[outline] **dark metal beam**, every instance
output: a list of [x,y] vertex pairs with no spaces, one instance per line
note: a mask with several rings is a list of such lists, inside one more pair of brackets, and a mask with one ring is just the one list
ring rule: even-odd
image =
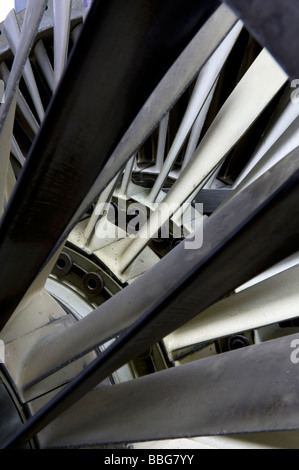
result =
[[[102,0],[93,2],[80,37],[72,54],[64,77],[49,108],[44,122],[31,150],[26,164],[0,226],[0,329],[2,328],[39,272],[72,228],[70,223],[110,156],[150,94],[184,48],[219,5],[218,0],[185,0],[183,9],[181,0],[129,0],[122,2],[115,0]],[[116,172],[121,162],[113,162]],[[83,211],[92,200],[86,199]]]
[[[299,429],[299,383],[298,364],[293,363],[290,356],[296,352],[291,346],[293,340],[298,341],[298,335],[286,337],[207,358],[120,384],[96,388],[78,402],[75,409],[71,408],[52,423],[37,437],[42,448],[94,445],[114,445],[122,443],[214,435],[245,434],[250,433]],[[247,440],[255,439],[251,434]],[[33,407],[39,407],[33,403]]]
[[266,47],[286,72],[291,80],[299,78],[299,63],[297,42],[299,18],[299,0],[263,0],[221,0],[232,8],[235,14],[244,21],[246,27],[262,46]]
[[[298,250],[299,230],[299,162],[297,149],[250,186],[232,198],[209,218],[204,226],[204,243],[203,248],[187,251],[182,243],[159,263],[159,271],[145,273],[151,276],[151,290],[164,283],[164,279],[171,271],[172,281],[172,288],[167,289],[162,297],[158,297],[155,304],[142,315],[120,338],[40,410],[16,433],[4,444],[4,448],[18,446],[24,443],[77,401],[115,370],[185,323],[205,309],[250,279]],[[123,290],[125,296],[131,296],[131,288]],[[134,309],[134,298],[130,298],[129,307]],[[132,285],[133,289],[140,287],[137,279]],[[147,279],[145,275],[140,278],[141,285]]]

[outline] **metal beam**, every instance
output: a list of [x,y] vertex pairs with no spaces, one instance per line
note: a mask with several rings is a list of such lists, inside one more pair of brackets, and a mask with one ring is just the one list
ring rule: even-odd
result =
[[[291,355],[296,356],[297,349],[291,348],[292,340],[298,345],[298,334],[286,337],[204,359],[121,384],[96,388],[78,403],[75,408],[71,408],[40,433],[38,440],[41,448],[76,447],[87,445],[112,445],[123,443],[187,437],[208,436],[292,430],[299,429],[299,385],[298,364],[292,362]],[[44,400],[43,398],[30,405],[35,412]]]
[[295,40],[298,34],[299,12],[299,0],[285,0],[282,2],[279,0],[221,0],[232,8],[236,15],[244,21],[245,25],[250,32],[262,46],[266,47],[284,69],[287,73],[290,79],[297,79],[299,75],[299,66],[297,42]]

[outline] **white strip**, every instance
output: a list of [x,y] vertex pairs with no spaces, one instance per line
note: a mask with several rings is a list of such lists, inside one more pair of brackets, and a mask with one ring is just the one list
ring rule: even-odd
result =
[[12,136],[11,152],[18,161],[22,167],[25,163],[25,158],[14,136]]
[[128,186],[130,181],[133,168],[134,167],[135,159],[136,156],[134,155],[128,162],[125,168],[123,177],[120,190],[120,195],[126,195],[127,193]]
[[[27,60],[24,68],[23,75],[26,84],[29,91],[35,107],[39,117],[40,121],[42,121],[44,117],[44,109],[42,104],[37,86],[31,66],[29,60]],[[14,9],[8,15],[3,23],[4,27],[5,33],[9,42],[11,49],[14,55],[16,55],[17,51],[21,44],[21,34]]]
[[158,145],[156,158],[155,169],[160,172],[163,166],[165,155],[166,146],[168,129],[169,117],[169,113],[167,113],[167,114],[163,119],[160,124],[159,129]]
[[54,20],[54,78],[55,88],[56,88],[63,74],[66,65],[68,53],[69,39],[70,22],[71,8],[71,0],[53,0]]
[[242,25],[240,21],[233,29],[221,44],[200,72],[190,101],[182,122],[161,171],[158,176],[150,194],[150,201],[153,202],[155,201],[183,145],[199,113],[208,97],[219,74],[226,60],[242,29]]
[[230,296],[213,305],[175,332],[165,338],[165,345],[169,351],[173,351],[197,344],[212,341],[218,338],[229,336],[233,334],[245,332],[268,325],[278,323],[290,319],[295,318],[299,316],[299,291],[298,287],[299,271],[299,265],[296,266],[253,286],[246,289],[239,293]]
[[[101,209],[103,208],[103,205],[109,203],[112,195],[113,190],[118,179],[119,175],[117,175],[110,183],[101,194],[98,200],[94,210],[91,216],[87,226],[84,232],[84,236],[88,241],[94,230],[96,224],[100,217],[102,213]],[[107,216],[103,215],[102,214],[102,218]]]
[[52,92],[54,91],[54,72],[49,58],[42,40],[39,40],[34,48],[35,56],[40,67]]
[[[18,88],[17,95],[17,104],[21,112],[34,133],[35,134],[37,134],[39,130],[39,125],[34,116],[28,104],[20,90]],[[6,86],[8,81],[10,72],[5,62],[2,62],[0,66],[1,74]]]
[[9,166],[11,165],[10,160],[11,141],[13,133],[13,127],[15,115],[16,105],[16,95],[15,95],[12,102],[5,120],[2,127],[0,131],[0,216],[2,216],[4,209],[5,203],[7,203],[8,197],[7,179],[8,179]]
[[262,175],[299,146],[299,116],[291,125],[275,142],[260,160],[258,160],[255,166],[249,171],[236,188],[236,191],[242,190]]
[[299,114],[299,104],[293,103],[290,98],[290,93],[288,90],[287,94],[289,97],[287,104],[283,110],[279,107],[278,109],[279,113],[277,117],[273,116],[271,120],[271,124],[269,128],[265,133],[258,147],[254,153],[249,163],[245,168],[236,181],[233,187],[237,187],[256,165],[265,154],[269,151],[292,124],[298,118]]
[[185,168],[191,159],[195,151],[198,144],[199,140],[206,118],[213,98],[217,84],[218,84],[218,79],[217,79],[199,114],[192,128],[186,151],[182,165],[182,170]]

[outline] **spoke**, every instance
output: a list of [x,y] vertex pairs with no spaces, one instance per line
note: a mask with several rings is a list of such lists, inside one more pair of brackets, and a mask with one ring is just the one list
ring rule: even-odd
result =
[[197,80],[194,91],[191,98],[186,112],[176,136],[162,168],[162,170],[158,175],[149,197],[150,202],[154,202],[158,195],[188,135],[201,109],[210,93],[213,86],[226,60],[242,29],[242,25],[238,23],[219,47],[201,71]]
[[119,192],[120,195],[126,196],[129,184],[131,179],[132,173],[133,170],[136,157],[136,155],[134,155],[128,162],[125,168],[124,173],[124,174]]
[[[279,141],[286,136],[285,140],[288,140],[290,146],[290,139],[294,140],[295,137],[298,143],[297,136],[294,136],[294,129],[299,126],[297,123],[299,119],[299,107],[295,105],[290,100],[289,90],[287,90],[283,100],[283,104],[279,106],[274,116],[272,116],[271,122],[266,130],[264,135],[261,141],[253,155],[248,165],[244,169],[235,183],[233,187],[238,187],[241,182],[245,179],[252,170],[255,171],[256,167],[261,165],[261,159],[267,160],[267,156],[275,154],[275,150],[279,145]],[[293,144],[293,148],[287,148],[282,157],[295,148],[298,144]],[[277,163],[277,159],[273,164]],[[265,165],[265,172],[267,168]]]
[[53,0],[54,18],[54,84],[55,88],[56,88],[61,78],[66,66],[68,53],[69,39],[70,22],[71,8],[71,0]]
[[[298,340],[298,335],[270,341],[177,367],[128,382],[111,386],[105,386],[94,390],[51,424],[37,437],[42,448],[94,445],[115,444],[187,437],[237,434],[298,429],[299,402],[298,397],[299,378],[297,372],[298,365],[291,362],[291,340]],[[31,410],[36,413],[46,400],[41,399],[31,405]]]
[[[14,55],[16,56],[17,52],[21,47],[22,41],[22,37],[14,10],[12,10],[5,19],[4,24],[5,33],[7,37]],[[26,60],[23,70],[23,74],[27,87],[30,92],[31,97],[33,101],[40,120],[41,122],[44,117],[44,110],[34,76],[29,60]],[[36,7],[37,3],[36,0],[32,0],[28,4],[26,12],[31,4]],[[25,20],[22,27],[22,32],[26,27]],[[40,5],[37,11],[40,15]],[[44,1],[40,4],[43,6],[46,2]]]
[[[142,228],[137,236],[124,251],[119,262],[119,272],[124,272],[132,263],[158,231],[179,208],[208,175],[223,159],[247,130],[286,82],[288,77],[264,49],[235,89],[218,114],[189,163],[163,201],[163,206],[152,215],[148,223]],[[233,126],[233,132],[230,131]]]
[[7,181],[10,163],[11,140],[13,133],[13,127],[15,114],[16,104],[16,96],[12,102],[9,110],[2,125],[0,136],[0,216],[2,216],[7,200],[8,195],[7,192]]
[[[298,197],[299,185],[298,149],[266,175],[230,201],[209,218],[204,227],[204,238],[206,242],[201,249],[191,250],[191,256],[186,255],[185,247],[181,244],[160,262],[159,270],[153,269],[151,275],[151,287],[152,303],[138,313],[142,316],[83,372],[54,397],[51,401],[26,423],[20,431],[14,435],[7,445],[17,445],[27,440],[83,396],[112,372],[182,325],[251,278],[298,250],[298,207],[295,203]],[[121,291],[123,301],[127,295],[127,301],[122,304],[134,311],[135,292],[143,292],[142,286],[147,284],[149,272],[134,282],[130,287]],[[171,269],[172,274],[171,279],[165,279],[165,272],[169,273]],[[229,264],[229,276],[223,268]],[[103,304],[104,308],[110,301]],[[281,214],[279,218],[274,215]],[[196,288],[200,284],[201,289]]]
[[107,187],[101,194],[96,204],[93,212],[89,220],[84,233],[84,238],[88,241],[94,233],[95,227],[99,219],[99,218],[104,219],[103,218],[107,220],[107,215],[103,214],[103,207],[109,205],[116,185],[119,178],[118,174],[110,183]]
[[[26,121],[34,133],[36,135],[39,129],[39,125],[36,120],[29,106],[20,90],[18,88],[17,93],[17,104],[20,110]],[[6,86],[8,81],[10,72],[5,62],[2,62],[0,66],[1,74],[5,84]]]
[[12,137],[11,150],[11,151],[14,156],[20,164],[22,167],[25,163],[25,161],[26,161],[24,156],[20,149],[20,148],[14,136]]
[[275,165],[279,161],[298,146],[299,138],[299,131],[298,127],[299,121],[298,117],[293,123],[277,140],[269,149],[265,154],[253,168],[246,175],[236,187],[235,190],[239,191],[250,184],[269,169]]
[[208,96],[194,124],[191,132],[183,162],[181,170],[185,168],[191,159],[196,149],[207,115],[213,98],[214,94],[218,81],[217,79]]
[[236,294],[231,295],[212,306],[181,328],[164,339],[167,349],[173,355],[181,349],[194,345],[211,341],[223,337],[256,329],[268,325],[279,323],[294,318],[298,317],[298,308],[299,296],[298,287],[299,265],[287,270]]
[[39,40],[34,49],[35,56],[40,67],[46,79],[51,91],[53,92],[55,87],[54,84],[54,72],[49,58],[42,40]]
[[168,112],[166,116],[165,116],[160,124],[159,129],[158,143],[156,159],[155,160],[155,168],[156,168],[158,172],[160,172],[163,166],[165,155],[165,153],[167,137],[169,118],[169,114]]

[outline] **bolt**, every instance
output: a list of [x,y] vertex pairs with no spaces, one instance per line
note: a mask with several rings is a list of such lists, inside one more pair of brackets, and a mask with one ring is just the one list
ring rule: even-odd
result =
[[228,341],[228,346],[229,350],[234,350],[239,349],[244,347],[249,346],[249,339],[242,335],[235,335],[231,337],[230,337]]
[[67,253],[66,252],[62,252],[59,257],[53,270],[54,274],[56,274],[60,276],[63,276],[69,273],[72,267],[73,263],[72,257]]
[[102,278],[99,273],[95,272],[91,272],[86,274],[83,278],[83,285],[85,292],[89,295],[95,296],[100,294],[102,291],[104,287],[104,282]]

